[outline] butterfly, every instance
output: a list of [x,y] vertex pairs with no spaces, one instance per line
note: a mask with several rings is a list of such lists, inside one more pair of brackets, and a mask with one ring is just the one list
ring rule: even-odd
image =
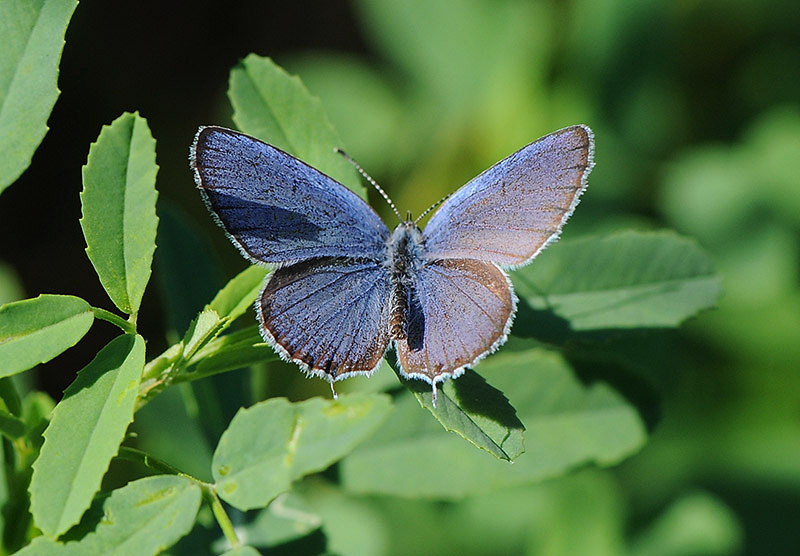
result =
[[[589,126],[577,125],[559,130],[531,143],[491,167],[446,198],[421,231],[417,220],[403,219],[389,201],[400,222],[392,232],[366,202],[337,181],[283,151],[248,135],[217,126],[199,127],[190,151],[190,164],[198,187],[214,218],[242,254],[253,263],[274,265],[274,271],[267,277],[255,304],[261,334],[283,359],[293,361],[307,374],[333,382],[357,374],[369,375],[377,369],[390,345],[394,346],[402,376],[429,382],[436,403],[437,383],[457,376],[505,343],[518,303],[506,271],[526,264],[557,238],[585,189],[593,163],[594,139]],[[356,165],[387,200],[386,194]]]

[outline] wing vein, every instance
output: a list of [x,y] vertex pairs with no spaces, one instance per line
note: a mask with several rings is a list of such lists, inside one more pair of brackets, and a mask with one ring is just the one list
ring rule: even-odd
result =
[[[316,295],[325,289],[334,286],[339,281],[359,272],[368,272],[367,269],[360,268],[345,272],[341,271],[338,274],[332,281],[314,290],[304,297],[287,306],[280,312],[275,314],[275,316],[281,316],[288,310],[292,309],[299,304],[306,301],[310,298]],[[286,287],[306,278],[309,274],[305,274],[280,287],[283,289]]]

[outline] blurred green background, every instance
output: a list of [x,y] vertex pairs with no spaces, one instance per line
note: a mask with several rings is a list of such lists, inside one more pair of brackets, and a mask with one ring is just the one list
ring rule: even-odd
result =
[[[363,552],[513,554],[799,554],[800,550],[800,299],[798,268],[800,223],[800,3],[795,0],[670,1],[356,0],[349,2],[195,2],[179,8],[156,2],[80,3],[67,32],[59,82],[62,93],[50,120],[50,130],[27,172],[0,200],[0,302],[47,292],[76,294],[101,307],[107,301],[84,254],[79,224],[80,165],[100,128],[125,110],[140,110],[158,140],[160,247],[186,233],[200,245],[212,245],[204,273],[217,278],[185,283],[187,296],[201,305],[245,263],[206,215],[187,165],[188,148],[198,124],[233,125],[225,93],[229,69],[251,51],[271,58],[300,77],[325,106],[349,153],[388,190],[401,211],[419,212],[491,164],[541,135],[570,124],[586,123],[596,131],[597,164],[580,207],[565,230],[565,237],[628,228],[671,228],[696,238],[711,254],[725,284],[719,307],[693,320],[671,339],[666,358],[642,378],[655,393],[646,412],[653,434],[643,450],[613,470],[587,470],[539,485],[446,503],[382,498],[358,501],[364,528],[382,532]],[[180,331],[193,311],[149,288],[139,320],[151,355],[166,347],[165,328]],[[43,384],[55,398],[114,331],[95,326],[86,341],[51,363]],[[165,280],[175,262],[157,256],[155,278]],[[381,199],[371,193],[371,202],[390,223],[393,218]]]

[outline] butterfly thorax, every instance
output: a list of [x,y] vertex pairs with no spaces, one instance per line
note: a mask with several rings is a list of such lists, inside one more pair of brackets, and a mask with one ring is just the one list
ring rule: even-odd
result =
[[411,288],[413,278],[422,262],[422,252],[424,248],[424,240],[421,232],[414,222],[409,220],[399,224],[387,241],[387,266],[391,274],[391,285],[392,289],[391,304],[391,312],[389,324],[389,334],[391,339],[400,340],[406,338],[406,326],[409,301],[412,293]]

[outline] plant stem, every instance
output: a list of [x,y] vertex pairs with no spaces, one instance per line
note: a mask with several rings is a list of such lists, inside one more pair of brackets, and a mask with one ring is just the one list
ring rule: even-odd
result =
[[142,463],[149,468],[163,473],[181,476],[196,483],[201,489],[204,498],[209,505],[222,531],[232,548],[240,547],[240,542],[235,532],[234,526],[223,506],[216,492],[216,488],[213,484],[202,481],[183,472],[171,465],[140,450],[125,446],[121,446],[117,456],[120,459]]
[[209,504],[216,519],[225,536],[232,548],[236,548],[240,546],[240,542],[236,534],[234,527],[219,498],[213,485],[206,483],[201,485],[204,497]]
[[128,461],[138,462],[153,470],[167,474],[178,475],[202,484],[202,481],[181,471],[173,466],[138,449],[125,446],[121,446],[117,455],[117,458]]
[[91,308],[94,313],[96,318],[109,322],[119,327],[127,334],[136,334],[136,329],[135,324],[130,322],[115,314],[103,309],[95,307]]

